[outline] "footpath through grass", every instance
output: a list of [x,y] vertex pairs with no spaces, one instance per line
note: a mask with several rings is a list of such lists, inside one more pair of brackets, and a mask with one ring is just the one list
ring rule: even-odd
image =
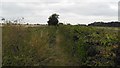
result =
[[119,65],[120,61],[119,58],[120,58],[119,54],[120,50],[119,51],[120,46],[119,37],[118,33],[120,30],[116,28],[101,28],[97,27],[77,26],[73,26],[69,25],[65,26],[63,25],[56,27],[56,26],[28,27],[12,25],[8,25],[10,26],[4,26],[2,31],[3,31],[2,43],[3,49],[2,47],[3,57],[3,66],[38,66],[42,65],[53,66],[79,66],[83,65],[94,66],[110,66]]

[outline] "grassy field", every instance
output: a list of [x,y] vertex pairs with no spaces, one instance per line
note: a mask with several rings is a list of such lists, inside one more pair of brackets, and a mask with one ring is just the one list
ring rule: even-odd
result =
[[0,67],[2,67],[2,28],[0,26]]
[[119,28],[109,27],[95,27],[81,26],[63,25],[56,27],[56,26],[28,27],[20,26],[10,25],[8,26],[4,26],[2,30],[2,45],[3,49],[2,51],[3,53],[2,58],[3,56],[3,61],[2,65],[5,66],[38,66],[42,65],[49,66],[80,66],[84,65],[91,66],[111,66],[120,65],[120,55],[119,57],[120,52],[119,47],[120,49],[119,32]]

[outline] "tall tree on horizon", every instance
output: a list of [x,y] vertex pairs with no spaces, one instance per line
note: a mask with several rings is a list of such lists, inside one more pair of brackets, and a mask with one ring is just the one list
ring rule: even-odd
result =
[[58,20],[59,16],[58,18],[59,15],[55,13],[56,14],[52,14],[49,18],[48,17],[49,21],[47,21],[48,25],[58,25],[59,20],[58,22]]

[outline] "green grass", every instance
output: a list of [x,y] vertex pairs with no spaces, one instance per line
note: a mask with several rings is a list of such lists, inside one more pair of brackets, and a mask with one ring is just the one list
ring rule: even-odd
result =
[[[113,66],[119,64],[119,62],[116,62],[118,55],[116,52],[119,48],[119,38],[118,31],[119,33],[119,28],[107,27],[94,27],[80,26],[62,25],[58,27],[54,26],[32,27],[28,27],[20,26],[10,25],[8,26],[4,26],[2,32],[3,37],[2,35],[3,57],[3,66],[38,66],[42,65],[53,66],[77,66],[81,65],[96,66]],[[74,36],[76,36],[79,38],[75,40],[74,37]]]

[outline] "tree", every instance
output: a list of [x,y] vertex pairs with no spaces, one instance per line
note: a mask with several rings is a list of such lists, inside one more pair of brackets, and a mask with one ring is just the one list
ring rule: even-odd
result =
[[1,22],[2,20],[5,24],[5,18],[1,18]]
[[59,15],[55,13],[56,14],[52,14],[48,19],[50,20],[46,22],[48,22],[48,25],[58,25],[59,20],[58,22],[58,20],[59,16],[58,18]]
[[6,19],[4,18],[1,19],[2,21]]

